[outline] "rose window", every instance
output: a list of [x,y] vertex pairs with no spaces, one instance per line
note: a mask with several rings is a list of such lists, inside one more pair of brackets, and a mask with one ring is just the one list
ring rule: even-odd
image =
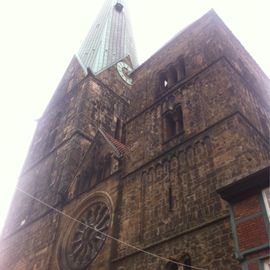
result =
[[76,223],[72,230],[68,239],[68,243],[65,249],[65,260],[71,270],[83,269],[91,263],[97,255],[103,245],[106,238],[105,234],[107,233],[110,226],[111,217],[109,209],[105,203],[101,202],[95,202],[83,212],[78,219],[83,223]]

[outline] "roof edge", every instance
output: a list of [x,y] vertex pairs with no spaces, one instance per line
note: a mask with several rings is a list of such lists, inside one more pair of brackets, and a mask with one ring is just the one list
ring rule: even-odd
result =
[[133,71],[132,74],[133,74],[141,69],[144,65],[158,54],[159,54],[160,51],[163,50],[169,45],[176,40],[176,39],[187,31],[189,30],[189,28],[200,23],[208,18],[214,17],[212,18],[217,18],[221,21],[222,21],[215,11],[214,9],[210,9],[209,11],[202,16],[196,20],[192,22],[186,26],[178,32],[170,39],[160,48],[155,52],[146,60]]
[[253,194],[257,193],[261,190],[269,186],[269,177],[270,167],[269,165],[240,179],[226,186],[222,187],[217,190],[217,193],[225,200],[229,202],[236,202],[241,200]]

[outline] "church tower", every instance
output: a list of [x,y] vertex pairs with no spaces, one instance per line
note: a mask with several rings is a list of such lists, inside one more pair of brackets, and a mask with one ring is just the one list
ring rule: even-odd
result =
[[[97,242],[96,250],[87,251],[84,257],[77,257],[75,250],[78,246],[70,247],[69,256],[64,256],[58,246],[58,236],[66,230],[70,220],[61,217],[58,213],[37,200],[63,211],[78,213],[83,216],[88,215],[97,219],[95,225],[104,232],[112,234],[112,224],[119,194],[118,190],[119,166],[126,147],[121,143],[124,138],[122,133],[123,125],[127,118],[129,102],[128,97],[132,82],[128,75],[137,64],[135,48],[127,8],[123,1],[113,0],[106,0],[102,9],[81,47],[71,61],[63,77],[43,115],[39,120],[29,153],[20,177],[18,185],[20,189],[16,191],[3,234],[7,247],[1,258],[0,269],[59,269],[82,269],[76,264],[80,263],[83,270],[95,258],[104,241],[104,236],[99,234],[90,236]],[[102,259],[98,263],[97,269],[106,269],[110,256],[111,248],[103,248]],[[89,195],[87,191],[95,189],[95,196]],[[56,267],[56,257],[62,258]],[[85,210],[89,205],[93,214]],[[100,182],[105,183],[104,187],[98,186]],[[92,216],[94,213],[100,215],[99,218]],[[88,178],[92,181],[84,181]]]
[[0,248],[0,269],[17,270],[160,270],[199,269],[215,270],[266,269],[268,263],[270,200],[268,184],[269,172],[269,121],[270,117],[269,100],[269,80],[214,11],[210,11],[178,34],[144,63],[138,67],[126,3],[119,0],[107,0],[79,50],[74,56],[52,98],[38,124],[18,185],[2,237]]

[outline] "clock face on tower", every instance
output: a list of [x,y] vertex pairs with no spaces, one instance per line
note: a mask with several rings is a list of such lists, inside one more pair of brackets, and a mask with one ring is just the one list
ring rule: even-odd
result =
[[123,79],[127,84],[132,85],[133,81],[132,83],[132,78],[129,77],[129,75],[132,71],[132,68],[126,63],[121,61],[117,63],[117,70],[122,79]]

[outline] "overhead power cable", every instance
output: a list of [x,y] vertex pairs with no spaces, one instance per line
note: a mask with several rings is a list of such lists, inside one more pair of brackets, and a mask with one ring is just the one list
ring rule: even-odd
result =
[[148,255],[159,259],[164,261],[169,262],[176,264],[180,266],[184,266],[188,267],[192,269],[201,270],[208,270],[205,268],[197,267],[184,264],[167,258],[153,253],[147,251],[130,244],[123,241],[110,235],[103,232],[98,229],[97,228],[84,223],[77,219],[52,206],[45,202],[35,197],[17,186],[16,189],[27,196],[49,208],[62,215],[82,225],[103,235],[104,236],[133,249],[141,252]]

